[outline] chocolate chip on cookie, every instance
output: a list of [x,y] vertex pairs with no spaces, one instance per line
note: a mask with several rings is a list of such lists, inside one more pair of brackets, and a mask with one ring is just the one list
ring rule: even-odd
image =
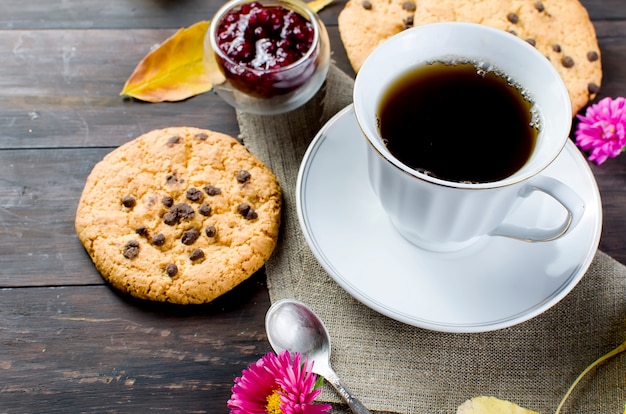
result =
[[145,237],[148,237],[148,231],[147,227],[142,225],[142,226],[137,227],[135,231],[138,235]]
[[152,237],[152,244],[156,246],[163,246],[165,243],[166,239],[164,235],[165,234],[160,233]]
[[217,230],[215,226],[213,225],[208,225],[205,230],[205,235],[206,233],[207,237],[212,238],[216,236]]
[[179,219],[189,219],[193,218],[195,214],[193,209],[189,204],[183,203],[179,203],[172,207],[171,210]]
[[195,201],[196,202],[201,200],[203,196],[202,192],[194,187],[190,187],[186,192],[186,198],[191,201]]
[[174,226],[175,225],[179,222],[179,218],[178,217],[175,213],[170,211],[164,214],[163,219],[164,223],[170,226]]
[[191,228],[183,233],[181,240],[182,243],[186,245],[192,245],[199,237],[200,233],[197,229],[193,228]]
[[178,176],[176,172],[174,172],[172,173],[167,175],[166,178],[166,183],[170,185],[173,185],[178,183]]
[[245,183],[249,181],[251,177],[251,175],[248,171],[244,170],[241,170],[237,172],[236,176],[236,180],[240,183]]
[[403,29],[407,29],[413,27],[414,25],[414,20],[413,16],[407,16],[407,17],[403,19]]
[[561,60],[561,64],[566,68],[572,68],[574,65],[574,60],[572,57],[568,56],[564,56]]
[[221,194],[221,189],[215,186],[211,185],[207,185],[203,188],[205,192],[205,193],[210,196],[215,196]]
[[131,208],[135,206],[136,204],[136,200],[134,197],[130,196],[124,196],[122,200],[122,205],[123,203],[124,207]]
[[175,277],[178,273],[178,267],[174,264],[171,263],[166,265],[165,270],[168,276],[171,277]]
[[163,221],[168,225],[172,226],[178,224],[182,220],[192,219],[195,215],[193,208],[188,204],[184,203],[180,203],[171,207],[170,211],[163,215]]
[[179,136],[172,136],[168,139],[167,144],[170,148],[171,147],[174,145],[179,143],[181,139],[181,137]]
[[167,207],[169,208],[173,206],[174,202],[173,198],[169,196],[164,196],[162,199],[162,204]]
[[248,204],[243,203],[238,205],[238,211],[242,216],[248,220],[253,220],[259,217],[256,211]]
[[597,94],[599,92],[600,88],[597,84],[593,83],[589,83],[588,86],[588,92],[593,95]]
[[410,12],[415,11],[416,9],[416,4],[411,1],[404,1],[402,4],[402,8]]
[[210,216],[212,210],[211,206],[206,203],[202,203],[198,209],[198,212],[202,215],[207,217]]
[[203,259],[205,256],[205,254],[203,250],[199,248],[197,249],[196,249],[191,253],[189,258],[190,258],[191,261],[197,261]]
[[135,240],[131,240],[126,243],[126,244],[123,249],[123,256],[128,259],[132,259],[136,257],[139,253],[140,245],[138,244],[140,243]]

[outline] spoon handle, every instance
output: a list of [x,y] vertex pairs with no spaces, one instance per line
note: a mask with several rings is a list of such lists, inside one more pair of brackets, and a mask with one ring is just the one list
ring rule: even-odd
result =
[[338,393],[345,401],[354,414],[372,414],[357,398],[353,396],[350,390],[345,386],[337,375],[332,369],[328,369],[324,376],[325,379],[335,388]]

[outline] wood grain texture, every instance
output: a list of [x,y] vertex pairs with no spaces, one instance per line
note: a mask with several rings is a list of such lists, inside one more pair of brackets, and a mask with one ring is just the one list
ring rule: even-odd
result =
[[[180,125],[212,129],[235,136],[239,133],[234,111],[211,92],[177,103],[147,104],[118,96],[122,86],[140,59],[153,47],[184,26],[212,17],[222,0],[3,0],[0,17],[0,183],[0,412],[194,412],[223,413],[235,376],[269,350],[263,323],[269,300],[262,271],[210,305],[184,307],[143,302],[119,294],[104,283],[77,239],[74,229],[74,213],[86,178],[94,164],[114,148],[151,129]],[[626,96],[626,4],[623,0],[583,0],[596,27],[603,59],[604,79],[600,96]],[[600,249],[626,264],[626,154],[593,168],[601,193],[605,217]],[[328,28],[335,63],[353,76],[337,31],[337,17],[346,0],[336,1],[320,13]]]
[[47,412],[184,412],[224,412],[234,377],[269,349],[263,326],[264,314],[250,304],[266,302],[263,275],[258,274],[212,304],[200,306],[176,306],[157,303],[146,303],[117,294],[107,286],[59,287],[7,290],[0,290],[1,315],[0,322],[0,372],[2,380],[0,387],[0,412]]

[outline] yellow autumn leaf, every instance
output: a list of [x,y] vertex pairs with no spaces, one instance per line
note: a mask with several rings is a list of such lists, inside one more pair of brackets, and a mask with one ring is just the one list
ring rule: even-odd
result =
[[540,414],[535,411],[529,410],[521,407],[511,402],[498,399],[494,397],[489,397],[481,396],[465,401],[457,410],[457,414]]
[[126,95],[149,102],[178,101],[212,90],[212,85],[206,72],[203,60],[204,50],[204,37],[209,25],[210,21],[201,21],[187,28],[181,29],[142,59],[127,81],[120,95]]
[[313,11],[317,13],[327,6],[331,4],[334,0],[314,0],[307,3],[308,7],[312,9]]
[[[213,81],[218,81],[222,77],[213,59],[204,60],[204,38],[210,23],[209,21],[201,21],[187,28],[181,29],[142,59],[126,82],[120,94],[149,102],[179,101],[200,94],[210,91],[213,87]],[[330,4],[334,0],[314,0],[306,4],[314,11],[318,12]]]
[[[457,414],[540,414],[519,406],[513,403],[492,397],[480,396],[464,402],[457,410]],[[621,353],[626,351],[626,341],[606,354],[600,357],[586,368],[576,379],[564,396],[561,402],[554,413],[559,414],[563,406],[575,387],[585,375],[598,365],[603,362]],[[626,404],[625,409],[624,414],[626,414]]]

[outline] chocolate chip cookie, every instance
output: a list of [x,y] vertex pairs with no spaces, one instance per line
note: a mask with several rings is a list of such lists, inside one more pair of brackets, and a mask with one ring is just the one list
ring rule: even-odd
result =
[[209,302],[236,286],[261,268],[273,251],[277,240],[280,223],[281,193],[276,177],[263,163],[232,137],[212,131],[186,127],[176,127],[149,132],[114,150],[95,166],[88,178],[77,208],[75,226],[80,240],[101,274],[115,288],[139,298],[181,304],[196,304]]
[[385,39],[407,28],[423,24],[447,21],[456,21],[483,24],[506,31],[528,42],[549,59],[563,79],[568,89],[574,114],[581,110],[599,91],[602,79],[601,57],[594,27],[584,6],[577,0],[390,0],[349,0],[339,16],[339,31],[353,69],[357,72],[368,54]]

